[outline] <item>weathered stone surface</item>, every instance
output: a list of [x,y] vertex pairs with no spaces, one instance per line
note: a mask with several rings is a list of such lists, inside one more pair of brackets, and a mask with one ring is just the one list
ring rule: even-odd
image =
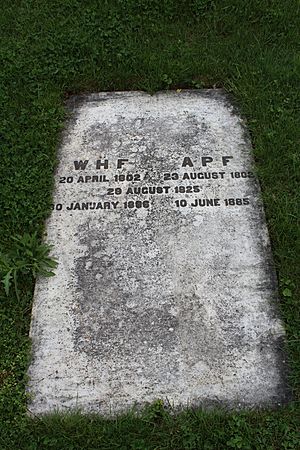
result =
[[222,403],[232,406],[253,406],[279,403],[285,400],[284,364],[281,349],[284,332],[277,311],[276,282],[258,185],[253,172],[250,143],[242,120],[224,93],[218,90],[157,93],[154,97],[141,92],[96,94],[70,100],[72,115],[60,149],[54,196],[54,210],[47,224],[47,241],[55,245],[53,254],[60,260],[56,277],[39,280],[36,286],[32,323],[33,359],[29,372],[30,378],[29,390],[33,396],[29,409],[36,414],[58,409],[79,408],[107,413],[121,411],[133,405],[166,398],[174,405]]

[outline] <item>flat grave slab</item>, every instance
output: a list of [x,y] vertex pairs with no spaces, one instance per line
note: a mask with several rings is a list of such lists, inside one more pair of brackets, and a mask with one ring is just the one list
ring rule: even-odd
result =
[[252,165],[251,146],[243,120],[225,93],[219,90],[162,92],[152,96],[141,92],[102,93],[72,98],[69,102],[70,118],[59,152],[52,213],[47,222],[47,242],[54,245],[53,254],[60,262],[55,277],[39,279],[36,285],[31,330],[33,358],[29,371],[30,380],[28,389],[32,396],[29,410],[36,414],[75,408],[107,414],[115,413],[160,398],[175,406],[220,404],[232,407],[252,407],[278,404],[286,400],[285,366],[282,352],[284,332],[277,310],[276,280],[259,188]]

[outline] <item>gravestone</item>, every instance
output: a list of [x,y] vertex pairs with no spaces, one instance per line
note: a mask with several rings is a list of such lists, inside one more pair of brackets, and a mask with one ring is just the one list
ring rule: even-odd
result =
[[276,281],[259,188],[252,162],[250,141],[242,119],[226,95],[220,90],[163,92],[152,96],[139,92],[104,93],[72,98],[69,102],[70,118],[59,153],[52,213],[47,222],[47,242],[54,245],[53,253],[59,263],[55,277],[39,279],[36,285],[31,331],[33,346],[33,359],[29,371],[30,411],[36,414],[74,408],[106,414],[118,412],[161,398],[175,406],[220,404],[232,407],[248,407],[279,404],[286,399],[285,368],[282,352],[284,332],[277,311]]

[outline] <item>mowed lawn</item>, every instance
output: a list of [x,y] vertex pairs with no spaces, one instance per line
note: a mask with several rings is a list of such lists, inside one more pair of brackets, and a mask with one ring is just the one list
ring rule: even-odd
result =
[[300,4],[298,0],[52,0],[1,0],[0,29],[0,172],[0,235],[2,254],[20,255],[15,237],[28,232],[34,243],[41,239],[46,218],[50,212],[54,170],[57,164],[56,153],[66,118],[64,102],[70,95],[85,92],[122,90],[144,90],[152,93],[162,89],[222,87],[233,95],[247,121],[252,139],[257,172],[261,184],[279,283],[281,312],[287,333],[286,352],[290,367],[289,381],[293,394],[293,402],[273,410],[240,412],[188,410],[178,415],[172,415],[159,400],[138,417],[133,413],[109,420],[94,416],[73,415],[33,418],[26,415],[26,372],[30,358],[30,341],[28,337],[34,281],[33,274],[17,270],[18,299],[15,289],[11,288],[7,297],[4,282],[0,288],[0,449],[207,449],[300,449],[300,404],[300,354],[299,285],[300,273],[299,182],[300,176],[299,129],[300,56],[299,52]]

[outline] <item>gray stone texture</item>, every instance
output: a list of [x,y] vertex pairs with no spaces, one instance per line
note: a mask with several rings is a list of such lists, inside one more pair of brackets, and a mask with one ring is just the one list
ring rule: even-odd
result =
[[276,281],[258,184],[253,171],[250,142],[242,119],[226,95],[220,90],[164,92],[152,96],[139,92],[100,93],[69,100],[70,118],[60,149],[54,196],[54,210],[47,222],[47,242],[54,245],[53,255],[60,261],[55,277],[37,280],[32,320],[33,359],[29,370],[30,380],[28,389],[33,396],[28,410],[36,414],[77,408],[109,415],[160,398],[175,406],[223,404],[233,407],[247,407],[278,404],[286,400],[285,373],[282,351],[284,332],[277,310]]

